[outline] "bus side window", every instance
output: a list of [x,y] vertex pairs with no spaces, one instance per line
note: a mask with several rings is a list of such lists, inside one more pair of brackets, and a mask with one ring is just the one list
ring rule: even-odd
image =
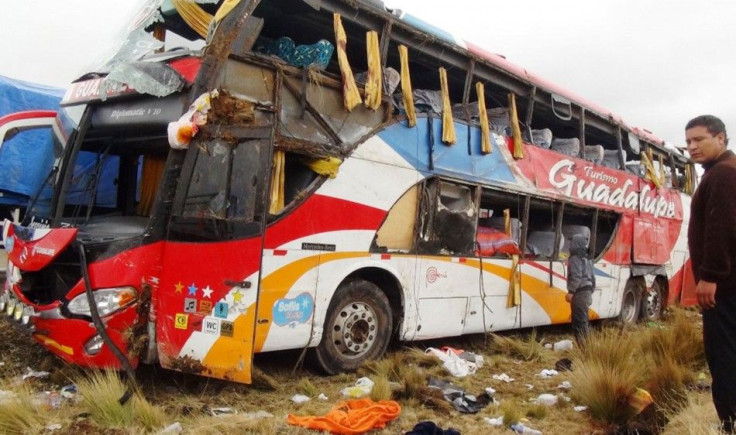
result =
[[[508,258],[512,255],[517,255],[521,253],[519,248],[521,241],[522,223],[521,219],[522,199],[518,194],[512,194],[488,189],[484,189],[481,195],[479,216],[476,240],[476,255],[483,257],[491,257]],[[509,219],[509,227],[511,234],[506,234],[506,219],[504,213],[508,209]]]
[[[557,206],[561,206],[560,205],[547,200],[533,199],[529,211],[527,235],[527,241],[524,254],[526,258],[541,260],[553,260],[555,253],[560,251],[562,247],[562,237],[557,238],[556,231],[556,222]],[[556,250],[555,243],[560,243]]]
[[429,180],[426,185],[419,214],[421,219],[417,243],[417,249],[420,253],[431,254],[458,255],[472,255],[475,247],[475,230],[477,211],[474,188],[446,181]]
[[415,185],[405,192],[393,206],[389,211],[383,223],[377,232],[371,250],[380,252],[393,251],[409,252],[413,245],[420,185]]

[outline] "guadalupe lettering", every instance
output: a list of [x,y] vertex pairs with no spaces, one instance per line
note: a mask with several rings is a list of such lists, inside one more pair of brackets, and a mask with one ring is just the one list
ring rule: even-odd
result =
[[657,195],[657,191],[651,189],[649,185],[644,185],[640,192],[633,190],[633,181],[627,178],[621,186],[617,186],[619,181],[617,177],[596,171],[589,167],[584,168],[585,177],[579,178],[574,172],[574,161],[564,159],[555,163],[549,171],[549,181],[552,186],[558,189],[567,196],[589,201],[632,210],[640,209],[641,211],[658,217],[662,216],[671,218],[676,215],[676,208],[673,200],[668,200],[663,196]]

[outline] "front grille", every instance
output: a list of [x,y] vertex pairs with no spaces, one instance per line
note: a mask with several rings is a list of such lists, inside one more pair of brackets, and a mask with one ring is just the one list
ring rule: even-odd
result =
[[64,300],[65,296],[73,286],[77,284],[82,277],[78,255],[69,247],[49,264],[39,271],[31,272],[22,272],[22,280],[20,284],[20,289],[24,296],[35,304],[44,305],[60,300]]

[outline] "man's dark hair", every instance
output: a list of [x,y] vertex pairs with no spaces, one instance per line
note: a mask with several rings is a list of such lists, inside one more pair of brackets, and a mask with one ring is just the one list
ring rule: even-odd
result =
[[727,136],[725,125],[722,120],[715,116],[711,115],[701,115],[690,120],[686,125],[685,130],[700,126],[701,127],[705,127],[712,136],[715,136],[720,133],[723,133],[725,137],[725,141],[726,147],[728,144],[728,134]]

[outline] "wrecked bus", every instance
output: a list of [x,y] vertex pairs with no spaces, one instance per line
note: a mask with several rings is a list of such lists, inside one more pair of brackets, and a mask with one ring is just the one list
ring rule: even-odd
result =
[[[565,264],[572,234],[587,234],[597,276],[591,318],[656,319],[667,304],[687,299],[691,283],[684,229],[696,178],[690,161],[649,132],[628,126],[620,117],[505,60],[378,2],[339,0],[282,0],[199,2],[146,0],[126,30],[126,44],[102,67],[72,83],[59,110],[66,127],[56,139],[64,154],[52,179],[53,194],[38,199],[22,224],[5,223],[4,239],[10,262],[0,306],[51,352],[71,363],[94,367],[122,367],[157,362],[167,368],[249,384],[253,354],[288,349],[307,349],[326,373],[354,370],[367,360],[382,356],[391,340],[407,341],[569,322]],[[199,48],[170,48],[190,40],[200,42]],[[95,156],[81,165],[81,153]]]

